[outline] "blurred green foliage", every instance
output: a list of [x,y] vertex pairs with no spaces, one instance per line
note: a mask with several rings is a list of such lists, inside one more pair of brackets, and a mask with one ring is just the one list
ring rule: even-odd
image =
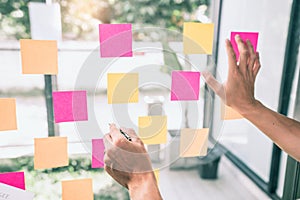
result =
[[[126,0],[53,0],[53,2],[58,2],[61,6],[62,20],[63,38],[67,40],[98,40],[98,23],[131,23],[137,25],[138,27],[153,26],[174,30],[181,31],[184,21],[192,21],[196,20],[195,13],[200,5],[205,5],[209,6],[211,0]],[[29,0],[0,0],[0,39],[11,39],[30,38],[30,29],[28,7]],[[135,37],[136,40],[142,40],[145,38],[137,34]],[[45,0],[31,0],[31,2],[45,2]]]
[[173,30],[181,30],[183,25],[183,21],[195,21],[195,12],[200,5],[209,5],[210,0],[161,0],[157,1],[153,0],[116,0],[114,6],[115,13],[114,14],[114,19],[119,22],[125,22],[137,24],[150,24],[155,26],[167,28]]
[[106,187],[100,190],[98,194],[95,195],[95,200],[130,200],[130,198],[128,192],[125,188],[118,184],[119,183],[114,182],[113,184],[109,185]]
[[[30,27],[28,10],[28,6],[29,0],[0,0],[0,38],[8,39],[12,39],[29,38],[30,36]],[[30,2],[42,2],[45,0],[34,0]]]
[[[70,172],[91,171],[95,171],[100,172],[98,171],[103,171],[103,169],[97,169],[91,168],[91,160],[86,157],[78,157],[74,158],[70,158],[69,161],[69,165],[64,167],[54,168],[42,170],[39,170],[39,172],[44,173],[49,173],[66,172],[64,171]],[[34,168],[33,157],[27,156],[29,157],[21,157],[9,159],[5,159],[1,161],[0,170],[0,172],[19,171],[23,170],[30,171],[34,171]]]
[[[69,165],[64,167],[55,168],[42,170],[34,170],[33,157],[29,156],[9,159],[0,159],[0,172],[9,172],[24,171],[26,176],[26,188],[36,194],[36,199],[60,199],[61,189],[61,180],[68,179],[79,179],[83,177],[93,177],[94,182],[100,181],[105,183],[103,188],[99,188],[96,193],[95,191],[94,198],[96,200],[129,200],[129,195],[127,190],[120,185],[114,181],[112,183],[111,179],[104,179],[109,176],[104,173],[103,169],[95,169],[91,168],[91,160],[88,155],[84,156],[78,156],[69,158]],[[97,185],[96,183],[93,185]]]

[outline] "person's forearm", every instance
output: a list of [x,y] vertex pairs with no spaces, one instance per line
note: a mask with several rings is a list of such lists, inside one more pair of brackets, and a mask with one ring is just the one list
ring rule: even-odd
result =
[[273,111],[266,107],[258,101],[252,106],[253,107],[245,111],[240,111],[241,114],[255,125],[271,139],[281,148],[285,151],[291,156],[300,162],[300,150],[299,146],[300,142],[300,122],[294,120]]
[[140,199],[147,200],[162,200],[162,198],[159,191],[154,175],[154,174],[149,173],[148,177],[139,184],[136,184],[128,187],[129,191],[130,199],[133,200],[142,200]]

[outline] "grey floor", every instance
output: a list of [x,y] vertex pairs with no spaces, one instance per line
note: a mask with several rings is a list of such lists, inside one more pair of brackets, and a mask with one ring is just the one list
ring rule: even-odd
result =
[[217,200],[222,199],[227,200],[255,200],[257,199],[262,200],[271,199],[267,196],[228,160],[224,157],[223,157],[219,166],[219,178],[216,180],[204,180],[199,177],[197,170],[192,170],[184,171],[180,170],[172,171],[167,168],[160,170],[160,179],[159,186],[164,199],[169,200],[193,200],[204,199]]

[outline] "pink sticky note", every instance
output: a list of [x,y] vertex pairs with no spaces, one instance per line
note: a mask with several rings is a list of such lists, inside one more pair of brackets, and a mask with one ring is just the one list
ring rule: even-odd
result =
[[184,100],[198,100],[199,96],[200,73],[201,72],[181,71],[173,71],[172,74],[171,95],[171,101]]
[[99,28],[100,50],[100,57],[132,57],[132,28],[131,24],[99,24]]
[[104,146],[103,139],[93,139],[92,142],[92,168],[103,168],[104,166],[104,152],[105,148]]
[[0,173],[0,183],[6,184],[11,186],[16,187],[20,189],[25,190],[25,181],[24,172],[8,172],[4,173]]
[[245,43],[247,39],[250,40],[250,41],[253,46],[255,52],[257,48],[258,38],[259,33],[257,32],[231,32],[231,43],[233,47],[234,51],[235,52],[237,61],[239,60],[239,54],[240,56],[238,49],[237,42],[236,44],[235,37],[236,35],[240,35],[241,38]]
[[87,105],[87,96],[86,91],[63,91],[58,92],[53,92],[53,101],[54,109],[55,123],[63,122],[78,121],[84,121],[88,120]]

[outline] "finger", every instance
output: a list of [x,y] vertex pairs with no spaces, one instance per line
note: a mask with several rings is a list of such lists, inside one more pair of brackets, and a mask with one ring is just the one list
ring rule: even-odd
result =
[[106,149],[110,148],[112,145],[112,139],[110,134],[105,134],[103,137],[103,141],[105,148]]
[[216,80],[212,75],[210,72],[208,72],[204,71],[203,73],[202,71],[202,74],[204,77],[206,81],[206,82],[211,89],[219,96],[220,96],[220,98],[224,100],[225,99],[225,95],[223,87],[223,85]]
[[124,163],[126,163],[123,157],[121,156],[120,156],[122,152],[119,150],[113,147],[109,149],[108,148],[105,155],[104,156],[104,163],[107,167],[108,166],[113,169],[122,168],[120,167],[124,166]]
[[250,54],[251,55],[257,56],[256,55],[256,51],[255,53],[254,48],[250,40],[248,39],[246,40],[247,44],[248,50]]
[[117,140],[121,139],[122,135],[120,132],[120,131],[116,126],[115,124],[110,124],[110,134],[113,141],[117,141]]
[[235,38],[236,42],[238,46],[238,48],[240,55],[239,62],[239,66],[240,70],[244,73],[246,72],[247,63],[249,56],[249,52],[246,45],[245,45],[243,41],[239,35],[236,35]]
[[255,62],[257,57],[252,44],[251,44],[250,40],[247,39],[247,44],[248,50],[250,54],[248,65],[248,67],[247,68],[251,76],[252,74],[253,76],[253,70]]
[[253,73],[254,77],[256,78],[257,75],[261,67],[260,59],[259,54],[259,52],[257,52],[256,55],[256,59],[254,64]]
[[104,164],[105,166],[109,166],[110,167],[112,162],[110,158],[106,155],[104,155]]
[[226,50],[228,58],[228,63],[229,71],[232,72],[237,70],[236,55],[233,49],[231,42],[227,39],[225,41],[226,46]]
[[108,165],[105,164],[104,167],[105,171],[111,176],[113,177],[114,173],[113,174],[113,169]]

